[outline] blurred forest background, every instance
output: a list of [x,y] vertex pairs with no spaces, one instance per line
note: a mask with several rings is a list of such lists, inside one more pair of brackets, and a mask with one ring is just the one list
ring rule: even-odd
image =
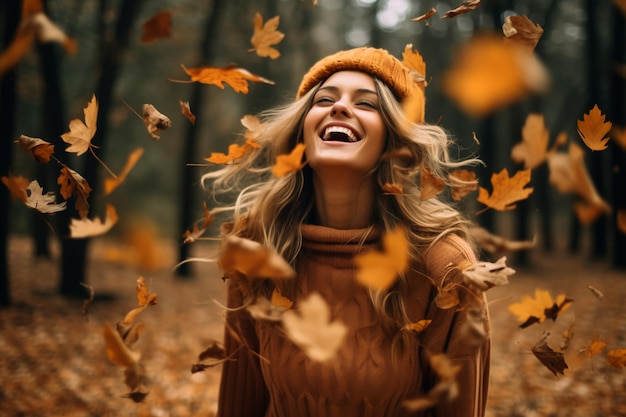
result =
[[[92,188],[90,218],[104,217],[104,203],[115,205],[120,221],[105,238],[147,252],[151,241],[173,241],[178,251],[172,264],[189,256],[181,235],[203,216],[202,203],[207,198],[198,181],[206,167],[198,166],[212,152],[222,152],[242,134],[241,118],[292,98],[303,74],[318,58],[338,50],[365,45],[385,48],[398,58],[409,42],[422,54],[427,66],[427,122],[440,124],[450,131],[461,148],[477,154],[487,165],[478,171],[481,186],[488,188],[491,174],[507,167],[511,173],[521,168],[510,157],[511,148],[521,140],[521,130],[528,113],[543,113],[552,142],[560,131],[579,142],[576,122],[596,104],[615,126],[626,126],[624,15],[618,2],[607,0],[485,0],[473,11],[448,19],[441,18],[444,12],[459,6],[461,2],[393,0],[320,0],[316,6],[312,0],[175,0],[43,0],[46,15],[77,44],[77,51],[71,55],[58,43],[36,43],[0,78],[0,175],[18,175],[38,180],[45,190],[58,193],[56,164],[39,165],[14,143],[21,135],[41,138],[57,146],[54,154],[86,178]],[[626,208],[625,151],[614,145],[607,152],[585,152],[585,160],[599,193],[614,209],[589,225],[580,224],[571,208],[574,196],[557,193],[548,183],[547,166],[533,170],[533,194],[512,212],[486,211],[476,220],[491,232],[512,240],[537,240],[536,251],[579,253],[623,268],[626,264],[625,235],[616,229],[616,211]],[[545,30],[534,52],[550,73],[550,90],[543,94],[533,95],[478,118],[464,113],[441,89],[441,75],[453,65],[456,49],[477,34],[486,31],[501,33],[506,16],[524,15]],[[32,236],[33,252],[22,256],[50,256],[50,242],[59,242],[62,248],[60,293],[84,296],[90,243],[90,239],[66,239],[71,209],[54,216],[44,215],[12,201],[5,186],[0,188],[1,304],[10,304],[7,249],[9,236]],[[88,152],[80,158],[62,151],[68,146],[60,138],[73,118],[83,118],[83,109],[95,93],[99,103],[98,130],[93,140],[97,155],[118,173],[130,152],[141,146],[145,152],[122,186],[105,199],[100,196],[106,173]],[[236,64],[276,84],[251,83],[248,95],[200,83],[175,83],[170,80],[189,80],[182,68]],[[254,16],[259,12],[265,20],[280,15],[279,29],[286,37],[276,46],[281,55],[278,59],[261,58],[250,50]],[[11,44],[20,25],[21,1],[9,0],[0,4],[0,52]],[[148,102],[172,120],[172,127],[159,133],[161,139],[153,142],[142,123],[124,102],[138,111]],[[171,13],[171,35],[147,44],[141,41],[143,23],[162,10]],[[179,99],[189,102],[197,120],[194,126],[181,114]],[[411,21],[433,6],[438,14],[424,22]],[[175,272],[180,277],[194,276],[194,264],[186,264]],[[163,261],[154,253],[141,258],[146,267]],[[518,264],[530,261],[524,252],[516,254]]]

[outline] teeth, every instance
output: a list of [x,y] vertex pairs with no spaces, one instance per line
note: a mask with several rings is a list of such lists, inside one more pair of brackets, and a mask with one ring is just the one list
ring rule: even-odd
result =
[[347,128],[338,126],[331,126],[326,128],[324,132],[323,139],[325,141],[331,140],[333,134],[342,134],[346,136],[349,142],[354,142],[358,141],[358,139],[353,132],[353,131]]

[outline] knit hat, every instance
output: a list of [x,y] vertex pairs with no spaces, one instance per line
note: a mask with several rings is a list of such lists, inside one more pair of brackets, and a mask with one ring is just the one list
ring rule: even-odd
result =
[[418,74],[410,69],[386,50],[369,47],[361,47],[340,51],[323,58],[313,65],[304,76],[298,89],[297,96],[298,98],[305,94],[318,83],[323,81],[336,72],[343,71],[361,71],[377,78],[387,85],[401,102],[410,98],[412,109],[418,108],[413,118],[415,122],[423,123],[424,119],[424,111],[425,99],[423,82],[419,82],[416,78],[421,77],[423,80],[424,74]]

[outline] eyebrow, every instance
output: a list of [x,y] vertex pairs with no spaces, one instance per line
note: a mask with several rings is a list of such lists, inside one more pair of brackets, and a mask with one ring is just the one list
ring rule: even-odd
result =
[[[376,91],[364,88],[356,89],[356,93],[365,94],[370,94],[377,95]],[[331,85],[332,86],[323,86],[319,88],[318,92],[324,90],[331,90],[335,92],[339,90],[339,88]]]

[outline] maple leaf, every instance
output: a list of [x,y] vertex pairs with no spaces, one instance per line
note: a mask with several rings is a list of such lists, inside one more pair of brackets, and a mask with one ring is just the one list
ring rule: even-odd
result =
[[252,138],[248,138],[244,144],[244,145],[233,144],[229,145],[228,150],[228,154],[221,153],[217,152],[212,152],[208,158],[204,158],[208,162],[218,164],[227,164],[232,162],[245,156],[254,150],[260,148],[260,145]]
[[418,333],[422,332],[424,330],[431,324],[432,320],[423,319],[414,323],[410,323],[406,324],[403,328],[405,330],[409,330],[414,331]]
[[97,236],[107,233],[118,221],[118,217],[114,206],[108,204],[106,207],[106,218],[103,222],[101,219],[97,218],[93,220],[86,218],[82,218],[81,220],[73,219],[72,218],[69,226],[70,230],[70,237],[76,239]]
[[478,189],[478,186],[475,173],[465,169],[460,169],[453,171],[448,175],[448,179],[451,183],[450,191],[452,199],[455,201],[460,201],[469,193]]
[[52,192],[43,193],[43,189],[36,179],[28,184],[27,190],[28,196],[25,202],[25,205],[42,213],[54,213],[66,210],[66,202],[56,203],[56,195]]
[[265,278],[282,279],[290,279],[295,277],[295,272],[287,262],[276,252],[252,240],[234,236],[229,236],[224,239],[224,246],[220,257],[218,263],[221,269],[226,273],[236,271],[244,275],[249,279]]
[[547,343],[547,339],[551,332],[544,332],[541,339],[531,348],[531,350],[538,360],[555,375],[560,374],[564,375],[564,370],[568,368],[562,353],[554,351]]
[[596,104],[588,113],[584,114],[582,120],[577,120],[578,131],[579,135],[588,148],[594,151],[600,151],[605,149],[608,147],[607,143],[610,138],[608,135],[612,127],[612,122],[605,122],[605,117]]
[[196,117],[192,112],[190,108],[190,104],[188,101],[184,101],[181,99],[179,99],[179,104],[181,109],[181,113],[189,120],[192,125],[195,125]]
[[20,176],[2,176],[0,179],[4,185],[8,188],[13,198],[17,199],[25,203],[28,197],[26,189],[29,187],[30,181],[24,177]]
[[145,125],[148,132],[153,140],[157,140],[161,138],[155,134],[163,130],[170,128],[172,124],[170,119],[166,116],[158,111],[152,104],[143,104],[142,109],[143,117],[142,119]]
[[51,157],[54,152],[54,146],[50,143],[39,138],[33,138],[25,135],[21,135],[18,141],[19,146],[24,150],[34,159],[39,163],[46,163],[50,161]]
[[462,273],[465,279],[465,282],[478,288],[483,291],[485,291],[495,286],[504,285],[508,284],[508,276],[514,274],[515,270],[506,266],[506,257],[502,257],[494,263],[490,262],[476,262],[467,266],[461,265],[458,266]]
[[572,299],[569,299],[563,294],[558,295],[554,301],[547,290],[535,289],[535,299],[523,294],[520,302],[508,305],[508,311],[517,316],[522,323],[519,327],[525,328],[535,323],[541,323],[548,319],[556,321],[557,315],[567,310],[573,301]]
[[427,200],[434,197],[440,193],[445,189],[445,183],[442,179],[435,176],[431,173],[429,169],[424,166],[422,166],[420,173],[420,200]]
[[393,285],[399,275],[404,273],[409,265],[408,243],[404,227],[399,226],[394,229],[385,233],[382,239],[382,252],[374,249],[361,253],[355,257],[354,261],[357,268],[356,275],[357,281],[369,288],[381,291],[383,291]]
[[304,153],[305,147],[305,143],[298,143],[294,148],[289,154],[281,155],[277,156],[275,165],[272,167],[272,171],[275,176],[280,178],[290,173],[294,173],[298,171],[303,168],[306,163],[302,163],[302,158]]
[[[248,81],[257,82],[262,82],[267,84],[274,85],[274,82],[265,78],[252,74],[248,70],[232,65],[220,68],[216,67],[211,67],[187,68],[182,64],[183,69],[190,77],[192,82],[199,82],[205,84],[210,84],[215,85],[224,90],[224,82],[232,87],[235,92],[248,94]],[[181,82],[176,80],[169,80],[175,82]]]
[[253,49],[259,57],[267,57],[274,59],[280,57],[280,53],[277,49],[270,47],[281,42],[285,36],[283,33],[277,30],[279,23],[280,17],[276,16],[267,20],[265,24],[263,24],[263,19],[261,14],[257,12],[254,18],[254,33],[251,39],[251,43],[254,47]]
[[501,172],[492,174],[491,183],[493,188],[491,196],[484,187],[479,187],[478,201],[493,209],[501,211],[511,210],[515,208],[514,202],[526,199],[532,192],[534,188],[524,188],[530,181],[531,173],[530,169],[520,170],[510,178],[506,167]]
[[95,135],[98,111],[98,105],[95,94],[84,109],[85,123],[79,119],[72,119],[69,124],[70,131],[60,135],[64,142],[65,142],[71,145],[66,148],[66,152],[76,152],[79,157],[92,147],[91,141]]
[[167,11],[158,12],[142,24],[142,33],[140,39],[141,43],[149,44],[154,42],[157,40],[171,37],[172,31],[171,12]]
[[64,199],[68,199],[72,196],[76,197],[75,207],[78,212],[81,219],[85,218],[88,214],[89,206],[88,200],[91,188],[85,179],[75,171],[66,166],[61,168],[59,177],[57,178],[57,182],[61,187],[60,192]]
[[515,42],[523,47],[528,53],[532,54],[544,31],[541,26],[532,22],[527,16],[522,15],[506,16],[502,29],[507,41]]
[[330,309],[324,299],[317,293],[312,293],[305,299],[298,302],[298,311],[290,310],[284,312],[282,322],[288,337],[292,342],[301,348],[310,359],[320,362],[325,362],[334,357],[341,346],[347,333],[347,327],[339,321],[331,321]]
[[454,9],[447,11],[442,18],[452,18],[458,15],[467,13],[475,9],[481,4],[481,0],[465,0],[461,5]]
[[458,396],[458,385],[456,379],[457,375],[461,369],[460,364],[453,365],[452,361],[448,358],[444,353],[430,355],[428,359],[431,367],[437,377],[437,382],[424,396],[404,401],[403,404],[406,409],[412,412],[428,409],[442,402],[452,400]]
[[436,14],[436,10],[435,8],[431,6],[430,10],[427,12],[415,18],[412,18],[411,21],[416,22],[424,21],[429,19],[431,17]]
[[470,232],[475,242],[483,249],[491,253],[505,252],[509,252],[529,249],[535,246],[535,241],[512,241],[490,233],[487,229],[480,227],[471,227]]
[[518,163],[524,163],[524,169],[533,169],[537,167],[545,161],[547,156],[547,150],[549,138],[549,132],[545,126],[543,114],[529,114],[522,129],[522,141],[514,146],[511,152],[511,156],[512,160]]
[[109,195],[126,180],[127,176],[134,167],[143,154],[144,151],[143,148],[138,148],[130,154],[123,169],[117,177],[113,178],[109,178],[105,179],[104,185],[105,195]]
[[607,352],[606,360],[609,365],[619,369],[626,368],[626,349],[614,349],[616,350],[611,350]]

